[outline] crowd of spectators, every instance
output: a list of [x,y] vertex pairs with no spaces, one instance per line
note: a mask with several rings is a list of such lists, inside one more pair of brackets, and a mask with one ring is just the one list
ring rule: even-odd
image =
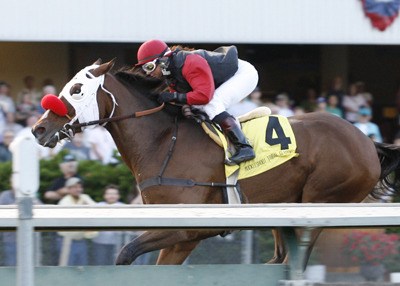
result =
[[360,81],[349,84],[348,88],[345,88],[342,77],[338,76],[333,79],[330,87],[319,94],[315,88],[307,88],[300,100],[294,100],[289,93],[282,92],[277,94],[272,97],[264,97],[258,87],[250,96],[227,110],[236,117],[246,113],[251,105],[252,108],[263,105],[269,107],[272,113],[288,117],[302,114],[310,112],[327,112],[344,119],[351,123],[372,139],[378,142],[384,141],[379,126],[373,122],[373,95],[367,91],[364,83]]

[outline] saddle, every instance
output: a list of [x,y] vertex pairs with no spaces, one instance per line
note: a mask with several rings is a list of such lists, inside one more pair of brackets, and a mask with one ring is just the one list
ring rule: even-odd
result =
[[[218,132],[222,133],[221,128],[210,120],[207,114],[196,108],[194,108],[188,105],[182,105],[182,111],[183,115],[187,118],[193,119],[200,124],[204,131],[216,144],[222,148],[225,148]],[[265,106],[262,106],[236,118],[240,122],[238,123],[243,123],[253,119],[266,116],[271,115],[271,109]],[[233,148],[229,144],[229,149]]]

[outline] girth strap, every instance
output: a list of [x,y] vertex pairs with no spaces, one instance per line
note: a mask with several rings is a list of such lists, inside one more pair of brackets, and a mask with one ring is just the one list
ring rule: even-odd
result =
[[176,116],[175,118],[175,126],[168,151],[160,170],[158,176],[149,178],[143,181],[138,184],[139,189],[143,192],[147,188],[153,186],[169,186],[192,187],[198,186],[219,188],[222,190],[223,202],[228,204],[229,200],[228,197],[227,188],[235,188],[238,192],[240,201],[243,202],[243,196],[240,191],[239,183],[233,184],[220,183],[210,182],[197,182],[191,179],[171,178],[163,177],[164,172],[167,167],[170,160],[172,156],[177,139],[178,131],[178,121]]
[[197,182],[191,179],[170,178],[164,177],[154,177],[147,179],[142,182],[138,185],[141,191],[148,187],[153,186],[173,186],[192,187],[197,186],[216,187],[220,188],[225,187],[236,187],[239,185],[235,184],[216,183],[214,182]]

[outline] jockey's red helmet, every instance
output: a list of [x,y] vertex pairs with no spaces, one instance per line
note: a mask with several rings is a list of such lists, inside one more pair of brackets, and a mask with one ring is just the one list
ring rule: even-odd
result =
[[138,62],[136,66],[142,65],[146,63],[154,60],[161,57],[166,56],[171,53],[171,52],[166,43],[160,40],[154,39],[145,42],[140,46],[137,55]]

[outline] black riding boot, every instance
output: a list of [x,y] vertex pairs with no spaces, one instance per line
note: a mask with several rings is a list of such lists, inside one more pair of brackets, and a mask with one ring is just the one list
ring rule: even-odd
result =
[[247,140],[240,127],[233,116],[226,112],[223,112],[214,118],[214,121],[220,126],[235,148],[236,152],[230,159],[231,163],[227,162],[228,165],[232,165],[239,164],[242,162],[250,160],[255,158],[255,154],[253,149]]

